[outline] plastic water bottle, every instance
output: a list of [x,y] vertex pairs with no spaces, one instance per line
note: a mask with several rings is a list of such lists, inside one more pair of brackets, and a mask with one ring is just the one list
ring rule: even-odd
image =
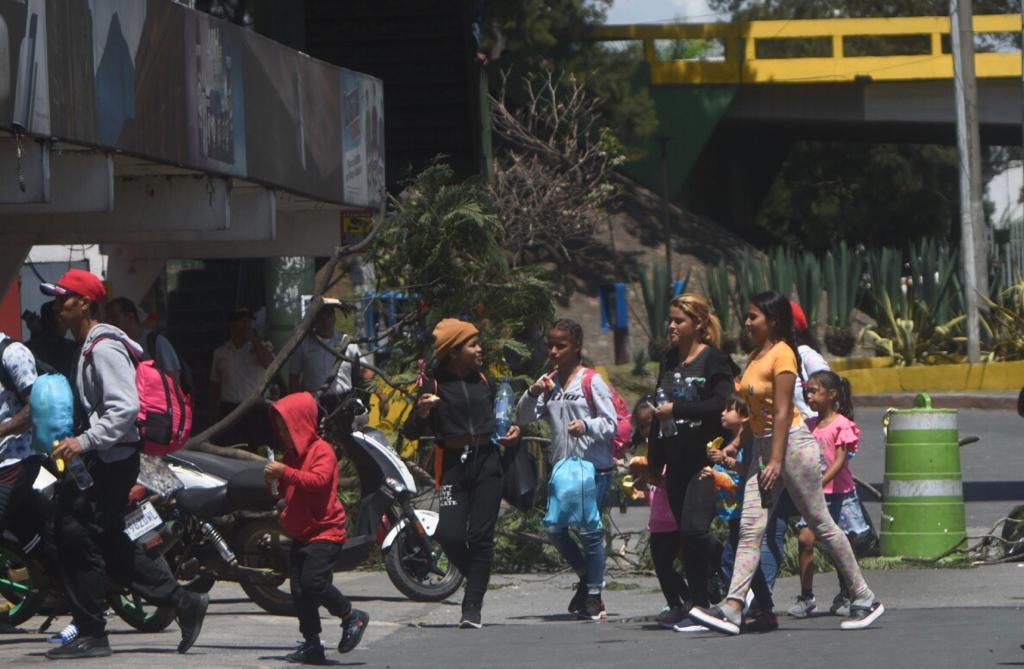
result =
[[[660,431],[662,437],[669,437],[677,434],[677,427],[673,418],[660,420]],[[660,407],[670,402],[664,388],[659,387],[656,392],[656,405]]]
[[[66,468],[80,490],[85,490],[91,487],[94,482],[86,467],[80,456],[66,461],[60,458],[57,459],[58,470],[62,471]],[[60,441],[54,441],[54,447],[59,445]]]
[[496,428],[495,426],[495,437],[502,438],[507,435],[513,423],[513,413],[515,409],[515,395],[507,378],[502,381],[496,394],[494,407]]
[[[271,480],[270,487],[271,493],[274,497],[278,497],[279,493],[278,479]],[[273,449],[269,447],[266,448],[267,457],[270,462],[275,462],[275,455]]]
[[[699,387],[705,381],[703,377],[686,377],[683,381],[683,390],[684,398],[689,402],[694,402],[699,401],[700,397],[699,391]],[[702,424],[702,420],[698,419],[686,420],[688,426],[692,428],[699,428]]]

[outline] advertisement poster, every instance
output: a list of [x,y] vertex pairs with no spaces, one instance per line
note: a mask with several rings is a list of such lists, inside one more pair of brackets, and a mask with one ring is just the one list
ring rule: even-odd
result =
[[364,112],[366,108],[361,76],[344,69],[341,74],[342,100],[342,137],[344,202],[359,203],[367,202],[368,187],[367,183],[365,126]]
[[246,159],[244,93],[240,34],[227,24],[198,12],[190,12],[186,21],[186,90],[188,98],[187,112],[189,159],[197,164],[222,172],[241,176],[247,174]]

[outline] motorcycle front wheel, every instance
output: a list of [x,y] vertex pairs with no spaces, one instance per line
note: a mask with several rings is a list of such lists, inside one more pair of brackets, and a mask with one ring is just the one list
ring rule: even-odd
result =
[[19,548],[5,541],[0,541],[0,625],[5,624],[14,627],[26,621],[33,616],[41,604],[42,594],[38,591],[33,572],[34,567]]
[[253,568],[271,569],[275,573],[281,575],[271,583],[255,583],[242,580],[239,584],[253,602],[269,613],[276,615],[294,617],[296,612],[288,577],[289,571],[291,540],[281,529],[276,517],[258,519],[244,525],[234,533],[231,547],[235,551],[240,565]]
[[413,601],[432,602],[443,601],[456,592],[463,582],[463,576],[448,559],[435,539],[428,537],[432,550],[438,555],[437,566],[445,572],[443,577],[429,571],[429,560],[423,555],[413,527],[408,525],[400,531],[385,558],[385,567],[390,579],[397,589]]
[[145,601],[136,593],[126,590],[114,590],[108,593],[108,603],[113,611],[124,621],[138,631],[149,633],[162,632],[176,619],[176,609],[171,605],[157,606]]

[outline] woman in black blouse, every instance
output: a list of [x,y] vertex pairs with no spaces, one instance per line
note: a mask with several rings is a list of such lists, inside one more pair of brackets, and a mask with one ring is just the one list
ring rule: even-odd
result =
[[[664,626],[672,626],[685,620],[690,607],[709,602],[708,580],[717,569],[720,556],[720,546],[710,531],[717,497],[712,478],[700,479],[701,468],[710,464],[707,453],[707,444],[719,436],[727,437],[720,421],[726,400],[733,391],[737,368],[728,355],[720,350],[720,325],[707,300],[701,296],[687,293],[674,298],[670,304],[668,330],[670,347],[659,369],[659,388],[663,389],[669,401],[656,408],[656,426],[650,446],[651,471],[659,471],[666,465],[665,486],[670,505],[679,525],[679,538],[686,574],[686,584],[677,579],[678,591],[664,593],[667,600],[677,602],[659,616],[658,623]],[[674,422],[676,435],[665,436],[660,429],[670,421]]]

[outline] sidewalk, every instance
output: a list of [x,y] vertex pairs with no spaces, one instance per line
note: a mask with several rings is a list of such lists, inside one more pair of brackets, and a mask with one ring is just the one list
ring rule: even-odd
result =
[[[933,401],[933,406],[937,408],[948,408],[1016,411],[1018,394],[1014,392],[939,392],[929,394]],[[890,393],[873,395],[855,395],[854,400],[857,406],[886,408],[890,407],[901,408],[911,408],[918,393]]]

